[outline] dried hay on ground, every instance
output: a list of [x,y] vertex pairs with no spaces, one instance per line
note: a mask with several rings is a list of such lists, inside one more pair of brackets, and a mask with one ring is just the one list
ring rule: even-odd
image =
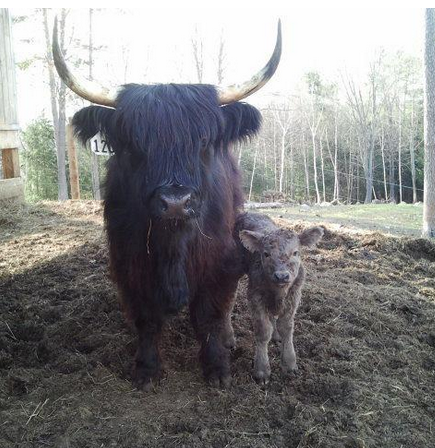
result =
[[238,344],[233,356],[234,385],[227,391],[213,390],[203,383],[197,359],[197,345],[185,313],[170,321],[163,342],[167,376],[153,393],[144,394],[134,390],[130,382],[130,372],[135,346],[134,333],[126,324],[119,309],[114,289],[107,276],[107,257],[99,203],[90,202],[50,203],[3,209],[0,213],[0,436],[1,447],[247,447],[434,447],[435,427],[435,245],[424,240],[387,238],[381,234],[359,235],[327,231],[318,249],[305,253],[308,277],[296,323],[295,341],[300,370],[297,378],[284,378],[280,371],[277,347],[271,346],[272,376],[270,387],[264,391],[252,381],[252,333],[246,305],[246,281],[241,281],[233,320]]

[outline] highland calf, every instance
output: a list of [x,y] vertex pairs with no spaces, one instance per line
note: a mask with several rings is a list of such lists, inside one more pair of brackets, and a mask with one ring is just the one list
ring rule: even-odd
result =
[[248,295],[256,343],[254,363],[254,379],[261,384],[267,384],[269,380],[271,371],[268,356],[268,344],[272,338],[281,342],[281,359],[284,372],[291,373],[297,370],[296,356],[293,343],[294,318],[301,299],[301,292],[305,278],[305,271],[301,261],[300,250],[301,246],[313,246],[323,237],[323,229],[319,227],[312,227],[298,234],[290,230],[278,227],[270,218],[264,215],[251,213],[245,213],[239,217],[236,226],[243,254],[245,271],[249,278]]

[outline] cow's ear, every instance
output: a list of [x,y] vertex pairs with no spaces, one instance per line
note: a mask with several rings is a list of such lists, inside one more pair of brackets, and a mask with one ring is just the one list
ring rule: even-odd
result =
[[82,143],[84,144],[99,131],[101,131],[107,139],[111,140],[114,134],[111,129],[114,127],[113,121],[115,110],[110,108],[97,106],[89,106],[78,111],[73,117],[72,123],[73,125],[75,134]]
[[256,252],[260,252],[262,247],[261,242],[262,238],[262,234],[258,232],[250,231],[246,230],[243,230],[239,232],[239,234],[240,240],[243,246],[248,250],[253,253]]
[[300,244],[303,246],[313,247],[314,246],[319,242],[322,237],[324,233],[324,229],[321,227],[313,227],[305,230],[301,233],[299,235]]
[[224,142],[227,144],[231,142],[247,140],[256,135],[260,128],[262,120],[260,112],[254,107],[246,103],[237,102],[221,107],[224,117],[225,124],[224,137]]

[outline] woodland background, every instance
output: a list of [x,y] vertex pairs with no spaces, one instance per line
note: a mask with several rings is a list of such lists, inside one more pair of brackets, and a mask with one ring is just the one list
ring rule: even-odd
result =
[[[422,200],[424,151],[423,132],[423,69],[421,56],[400,51],[391,53],[379,48],[362,77],[356,77],[344,68],[338,68],[337,76],[332,79],[319,71],[308,71],[300,79],[296,89],[289,93],[273,92],[260,107],[263,117],[263,126],[258,138],[235,148],[235,154],[243,173],[247,200],[350,203],[380,201],[415,203]],[[26,184],[27,200],[56,199],[64,200],[69,198],[69,165],[66,153],[66,125],[71,115],[87,104],[63,86],[54,70],[51,53],[52,12],[41,8],[27,15],[14,15],[14,27],[32,24],[35,34],[20,43],[27,47],[26,57],[16,57],[19,69],[23,74],[37,68],[43,73],[44,87],[50,92],[51,108],[41,108],[40,114],[23,129],[21,157]],[[61,46],[69,62],[84,75],[93,80],[95,68],[104,57],[107,46],[94,44],[93,24],[96,17],[106,14],[103,10],[82,10],[81,17],[88,28],[88,41],[77,38],[70,10],[62,9],[59,16]],[[209,46],[200,31],[193,29],[188,56],[183,63],[191,66],[195,75],[191,82],[202,82],[205,69],[213,72],[216,85],[234,80],[227,80],[227,42],[223,31],[216,45]],[[81,198],[101,199],[106,157],[94,155],[88,147],[78,150]],[[128,47],[116,62],[124,75],[120,82],[128,82],[129,58]],[[31,53],[37,40],[46,48],[44,53]],[[174,78],[183,71],[183,67],[176,67]]]

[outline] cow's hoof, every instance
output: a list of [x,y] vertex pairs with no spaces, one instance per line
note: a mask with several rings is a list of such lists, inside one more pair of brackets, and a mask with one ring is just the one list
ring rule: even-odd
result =
[[140,391],[147,392],[151,392],[149,391],[153,390],[154,384],[151,377],[144,378],[142,377],[140,378],[135,378],[133,382],[135,387]]
[[209,376],[208,381],[211,387],[223,389],[228,389],[231,385],[232,380],[231,375],[213,375],[213,374]]
[[224,337],[222,342],[225,348],[229,349],[230,350],[234,350],[236,347],[236,341],[233,333],[231,334],[229,334]]
[[156,372],[150,373],[149,369],[139,368],[137,366],[133,374],[133,383],[136,388],[141,391],[148,392],[154,389],[160,382],[163,377],[163,372],[159,370]]

